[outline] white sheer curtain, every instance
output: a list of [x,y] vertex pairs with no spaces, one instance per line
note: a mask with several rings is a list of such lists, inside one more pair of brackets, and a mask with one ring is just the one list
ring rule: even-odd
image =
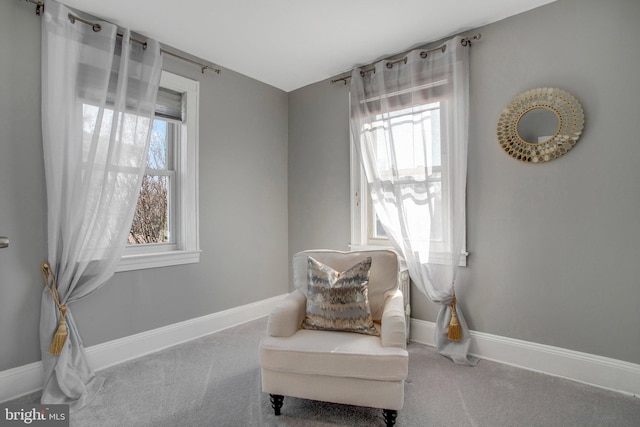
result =
[[80,22],[72,23],[67,15],[72,11],[52,0],[47,0],[42,23],[42,124],[48,217],[48,261],[57,283],[60,305],[66,308],[68,335],[59,355],[50,354],[49,349],[61,319],[61,312],[48,290],[44,290],[41,307],[40,338],[45,377],[42,403],[68,403],[72,412],[80,409],[98,393],[104,380],[96,376],[88,365],[80,336],[71,311],[73,303],[87,296],[102,285],[113,275],[122,253],[130,227],[146,162],[151,129],[161,70],[160,44],[150,39],[145,47],[129,41],[129,30],[123,30],[123,37],[117,37],[117,26],[101,21],[101,31],[95,32],[91,27]]
[[[454,304],[454,286],[464,240],[467,146],[468,142],[467,120],[468,102],[468,48],[462,47],[460,36],[445,42],[443,48],[433,52],[414,50],[398,61],[385,60],[376,63],[374,71],[358,68],[353,70],[351,80],[351,124],[353,139],[365,170],[376,214],[391,242],[407,262],[411,278],[419,290],[441,307],[436,324],[436,343],[439,352],[460,364],[475,364],[476,359],[467,355],[471,339],[460,307]],[[462,337],[454,342],[448,335],[453,310],[457,315]]]

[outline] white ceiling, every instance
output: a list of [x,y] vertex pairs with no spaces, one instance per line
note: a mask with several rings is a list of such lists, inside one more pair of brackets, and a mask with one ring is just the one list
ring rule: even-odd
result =
[[276,87],[288,92],[309,84],[346,72],[356,65],[363,65],[410,48],[481,26],[553,1],[549,0],[60,0],[65,4],[155,39],[165,44]]

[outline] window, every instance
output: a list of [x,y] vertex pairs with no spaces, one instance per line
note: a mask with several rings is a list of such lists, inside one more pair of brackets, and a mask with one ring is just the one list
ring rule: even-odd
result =
[[199,256],[197,189],[198,119],[198,107],[199,83],[163,70],[161,80],[147,161],[147,165],[126,248],[117,271],[123,271],[198,262]]
[[158,244],[171,245],[175,244],[175,209],[175,167],[174,162],[176,146],[176,141],[180,138],[178,124],[166,119],[155,119],[153,124],[150,145],[147,157],[147,167],[142,180],[141,188],[127,243],[129,245],[139,245]]
[[[422,187],[420,194],[427,194],[432,201],[430,246],[434,252],[441,253],[442,257],[435,256],[432,260],[436,262],[447,260],[443,255],[451,250],[448,238],[451,234],[449,217],[450,203],[450,184],[447,139],[441,137],[441,129],[446,129],[446,100],[439,100],[435,102],[395,110],[383,121],[381,115],[376,116],[367,124],[374,135],[380,133],[381,137],[376,142],[375,149],[381,152],[387,149],[383,132],[390,132],[394,141],[397,170],[393,170],[390,165],[380,164],[376,165],[380,175],[384,179],[385,175],[397,174],[399,178],[395,180],[402,194],[414,193],[412,187]],[[384,246],[388,247],[392,246],[374,210],[371,194],[363,168],[352,140],[351,149],[351,189],[354,197],[351,212],[352,249],[360,249]],[[424,223],[424,209],[418,208],[420,201],[416,201],[414,209],[408,208],[406,214],[413,230],[419,231]],[[466,265],[464,250],[460,265]]]

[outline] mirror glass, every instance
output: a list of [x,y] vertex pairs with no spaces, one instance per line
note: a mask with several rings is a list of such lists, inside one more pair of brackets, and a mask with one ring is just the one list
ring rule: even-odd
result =
[[537,107],[526,112],[519,120],[517,126],[517,132],[521,139],[529,143],[534,144],[542,143],[547,141],[555,135],[558,129],[558,119],[555,113],[550,109],[542,107]]

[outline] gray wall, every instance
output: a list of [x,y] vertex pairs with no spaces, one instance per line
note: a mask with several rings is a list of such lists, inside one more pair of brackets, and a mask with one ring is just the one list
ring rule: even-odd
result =
[[[285,92],[226,69],[219,75],[209,72],[201,75],[199,67],[165,56],[165,69],[201,81],[199,186],[201,261],[197,264],[117,273],[103,288],[72,306],[84,343],[88,346],[275,296],[288,290],[287,187],[288,98]],[[40,301],[43,284],[39,266],[46,257],[46,201],[40,121],[40,18],[35,15],[33,4],[11,0],[0,2],[0,171],[0,234],[11,238],[10,247],[0,251],[0,371],[37,361],[40,357],[37,339]]]
[[290,255],[301,250],[319,248],[330,248],[347,250],[350,238],[349,155],[349,98],[348,87],[341,85],[331,85],[327,82],[321,82],[289,93],[289,247]]
[[0,234],[10,237],[10,248],[0,249],[0,342],[0,371],[41,359],[37,344],[39,313],[39,299],[44,285],[39,266],[46,256],[46,231],[44,169],[40,121],[40,39],[39,20],[27,3],[1,1],[0,6]]
[[[458,286],[459,299],[471,328],[479,331],[640,363],[640,197],[639,184],[640,87],[636,73],[640,65],[639,28],[640,3],[635,0],[562,0],[478,29],[483,38],[471,48],[470,140],[468,170],[467,245],[471,254]],[[343,249],[349,244],[348,88],[324,81],[290,92],[289,151],[289,222],[290,254],[301,248],[322,246]],[[576,147],[564,157],[543,165],[524,164],[508,157],[498,146],[495,132],[499,113],[515,94],[538,86],[554,86],[569,90],[584,104],[586,129]],[[415,290],[412,295],[413,317],[434,322],[438,308]]]

